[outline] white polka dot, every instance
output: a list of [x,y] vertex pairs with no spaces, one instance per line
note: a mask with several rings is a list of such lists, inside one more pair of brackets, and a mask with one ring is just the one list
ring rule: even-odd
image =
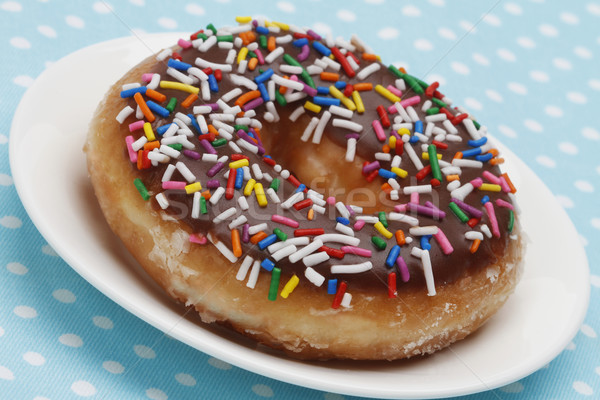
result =
[[504,386],[500,388],[501,391],[507,393],[519,393],[523,391],[524,387],[522,383],[518,382],[515,382],[508,385]]
[[129,0],[131,4],[138,6],[144,6],[145,4],[145,0]]
[[590,326],[586,324],[583,324],[581,327],[581,332],[586,336],[594,339],[597,338],[597,335],[594,329]]
[[516,138],[517,136],[517,134],[515,130],[505,125],[499,125],[498,128],[499,132],[500,132],[504,135],[511,138]]
[[497,55],[502,59],[509,62],[513,62],[516,61],[516,56],[512,52],[507,49],[502,48],[497,50]]
[[0,328],[0,337],[4,335],[5,332],[3,328],[1,326]]
[[526,95],[528,92],[527,88],[523,85],[519,83],[515,82],[510,82],[508,85],[509,90],[510,90],[515,93],[521,95]]
[[433,45],[429,40],[422,38],[416,40],[415,39],[414,46],[417,50],[426,51],[430,51],[433,49]]
[[74,303],[76,300],[76,296],[70,291],[66,289],[58,289],[53,292],[53,297],[60,302],[65,303]]
[[534,132],[539,133],[543,131],[544,130],[542,125],[538,122],[534,120],[530,119],[526,119],[524,122],[525,127]]
[[45,36],[49,38],[55,38],[57,37],[57,33],[56,32],[52,27],[45,25],[41,25],[37,27],[38,31],[38,32]]
[[63,334],[58,339],[61,344],[71,347],[77,348],[82,346],[83,345],[83,341],[78,335],[72,334]]
[[85,23],[84,20],[77,16],[72,15],[68,15],[65,19],[65,22],[70,26],[77,29],[81,29],[85,27]]
[[9,42],[12,46],[19,49],[27,49],[31,48],[31,44],[26,38],[20,37],[12,37]]
[[113,374],[119,374],[123,373],[125,369],[123,365],[120,363],[116,361],[107,361],[103,362],[102,367],[107,371]]
[[450,66],[454,72],[455,72],[462,75],[467,75],[471,72],[468,66],[460,62],[455,61],[450,64]]
[[522,47],[528,49],[532,49],[536,47],[536,43],[531,38],[527,37],[520,37],[518,38],[517,39],[517,44],[518,44]]
[[402,8],[402,13],[404,16],[411,17],[418,17],[422,14],[421,13],[420,9],[413,5],[408,5]]
[[591,278],[591,284],[596,287],[600,287],[600,276],[596,275],[592,275]]
[[76,394],[82,397],[87,397],[92,396],[96,394],[96,388],[91,383],[86,381],[81,380],[74,382],[71,386],[71,390]]
[[4,144],[8,143],[8,137],[6,135],[2,134],[0,134],[0,144]]
[[6,228],[12,229],[16,229],[21,227],[22,225],[22,221],[18,218],[14,216],[6,216],[1,218],[0,219],[0,225]]
[[332,28],[327,24],[321,22],[317,22],[313,24],[312,29],[321,34],[327,35],[328,34],[332,34]]
[[560,142],[558,148],[563,152],[570,155],[575,155],[579,152],[577,146],[572,143],[568,142]]
[[323,395],[323,399],[326,400],[345,400],[345,397],[339,394],[333,393],[324,393]]
[[576,346],[575,343],[571,342],[566,346],[566,348],[564,349],[572,351],[575,350]]
[[392,27],[385,27],[381,29],[380,29],[377,34],[379,38],[383,39],[384,40],[389,40],[397,38],[399,34],[399,32],[396,28]]
[[289,2],[281,1],[277,3],[277,8],[281,11],[288,13],[292,13],[296,11],[294,4],[293,4]]
[[538,27],[538,28],[541,34],[548,37],[557,37],[559,34],[558,30],[553,26],[549,24],[543,24]]
[[14,274],[19,275],[23,275],[27,273],[28,272],[28,268],[24,265],[20,263],[16,262],[12,262],[8,264],[7,265],[7,270]]
[[20,306],[16,306],[13,311],[16,315],[20,317],[25,319],[29,319],[37,317],[37,312],[34,308],[27,306],[22,305]]
[[600,367],[597,367],[595,370],[596,374],[600,375]]
[[436,81],[441,84],[439,85],[445,86],[446,82],[446,79],[442,76],[438,74],[428,74],[426,77],[426,81],[429,82],[436,82]]
[[215,368],[222,370],[229,370],[233,367],[230,364],[224,361],[212,357],[207,360],[208,364]]
[[600,91],[600,80],[598,79],[590,79],[588,82],[588,84],[592,89]]
[[576,55],[583,59],[590,59],[593,57],[592,52],[588,49],[582,46],[576,46],[573,51]]
[[156,388],[151,388],[146,390],[146,395],[149,399],[156,400],[167,400],[168,398],[167,394],[161,390]]
[[499,103],[503,101],[503,96],[502,98],[501,94],[496,91],[491,89],[487,89],[485,92],[486,96],[491,100]]
[[568,92],[566,96],[568,100],[576,104],[583,104],[587,103],[587,98],[583,93],[579,92]]
[[555,197],[556,199],[563,208],[568,209],[575,207],[573,202],[569,197],[562,195],[556,195]]
[[576,180],[574,184],[575,187],[579,190],[583,192],[590,193],[594,192],[594,188],[591,183],[588,182],[584,180]]
[[564,22],[571,25],[575,25],[579,23],[579,18],[575,15],[571,13],[567,12],[562,12],[560,15],[560,19]]
[[98,1],[94,3],[92,7],[95,12],[99,14],[106,14],[111,13],[114,9],[112,5],[108,3],[103,0],[104,1]]
[[140,358],[149,359],[153,359],[157,356],[154,350],[144,345],[135,345],[134,347],[134,351]]
[[591,221],[590,220],[592,226],[597,229],[600,229],[600,218],[592,218]]
[[564,70],[570,70],[572,69],[572,65],[570,61],[566,59],[562,58],[554,58],[552,61],[554,66],[559,69]]
[[47,245],[43,245],[41,250],[44,254],[55,257],[58,257],[58,255],[51,246]]
[[443,27],[439,27],[441,28],[438,28],[438,33],[440,36],[441,37],[450,40],[454,40],[456,39],[456,35],[451,29]]
[[190,3],[185,6],[185,9],[186,13],[197,16],[200,16],[205,15],[205,9],[201,6],[195,3]]
[[475,25],[470,22],[465,20],[461,20],[459,23],[460,27],[466,31],[469,32],[473,33],[477,32]]
[[581,246],[587,247],[589,243],[587,239],[582,235],[579,235],[579,242],[583,245]]
[[263,397],[272,397],[274,394],[272,390],[269,386],[262,384],[257,384],[252,386],[252,391],[257,395]]
[[486,23],[492,26],[497,27],[501,26],[501,21],[496,15],[492,14],[486,14],[485,16],[484,14],[483,21]]
[[561,108],[557,106],[553,105],[549,105],[544,108],[545,113],[549,116],[554,117],[561,117],[563,116],[563,112]]
[[12,371],[5,367],[1,365],[0,366],[0,379],[7,380],[14,380],[14,375]]
[[541,83],[549,82],[549,78],[548,74],[542,71],[534,70],[535,71],[530,71],[530,78],[534,80]]
[[589,3],[586,8],[588,12],[597,16],[600,16],[600,5],[595,3]]
[[43,365],[46,361],[46,359],[39,353],[31,351],[28,352],[27,352],[23,355],[23,359],[28,363],[33,366],[39,366]]
[[157,21],[158,24],[162,27],[166,29],[176,29],[178,25],[176,21],[174,19],[166,17],[160,17]]
[[13,79],[13,83],[17,84],[19,86],[26,87],[26,88],[30,87],[33,83],[34,79],[28,76],[24,75],[19,75]]
[[92,319],[94,325],[102,329],[109,330],[109,329],[113,329],[114,325],[112,321],[108,318],[103,316],[94,316]]
[[541,155],[536,157],[536,161],[543,166],[550,168],[554,168],[556,166],[556,162],[551,158],[545,155]]
[[365,3],[372,4],[382,4],[386,1],[384,0],[365,0]]
[[520,15],[522,14],[522,10],[521,6],[515,3],[508,3],[504,4],[504,9],[509,13],[515,15]]
[[469,97],[464,99],[464,103],[466,108],[470,110],[480,111],[483,107],[481,103],[476,99]]
[[573,389],[580,394],[585,395],[591,396],[594,393],[592,388],[586,383],[582,381],[577,381],[573,382]]
[[180,373],[175,375],[175,379],[181,384],[185,386],[195,386],[196,384],[196,379],[192,376],[188,374],[184,373]]
[[13,1],[4,1],[0,6],[1,9],[5,11],[15,12],[19,12],[22,11],[22,6],[19,2]]
[[349,10],[344,9],[340,9],[336,14],[339,19],[346,22],[354,22],[356,19],[356,14],[353,12]]
[[472,56],[473,60],[480,65],[485,66],[489,66],[490,64],[490,62],[488,58],[487,58],[483,55],[479,53],[474,53]]

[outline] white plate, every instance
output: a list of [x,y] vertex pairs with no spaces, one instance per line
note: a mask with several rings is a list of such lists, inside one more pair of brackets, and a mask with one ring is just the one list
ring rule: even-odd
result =
[[220,328],[203,325],[168,298],[144,273],[108,228],[97,205],[88,180],[85,159],[82,149],[89,121],[97,105],[110,85],[144,57],[174,43],[180,36],[176,34],[157,34],[139,38],[129,37],[98,44],[78,51],[58,61],[42,74],[24,96],[15,114],[10,135],[10,160],[14,182],[26,210],[40,232],[63,259],[96,288],[129,311],[168,334],[195,348],[240,367],[278,380],[322,390],[366,397],[399,398],[447,397],[493,389],[522,378],[544,366],[562,351],[576,333],[584,317],[589,297],[589,271],[586,257],[573,225],[550,192],[531,170],[507,150],[503,149],[504,156],[512,167],[509,172],[519,189],[520,204],[523,211],[520,220],[531,241],[526,254],[526,270],[516,292],[501,311],[478,332],[467,339],[429,357],[397,362],[335,362],[315,363],[292,360]]

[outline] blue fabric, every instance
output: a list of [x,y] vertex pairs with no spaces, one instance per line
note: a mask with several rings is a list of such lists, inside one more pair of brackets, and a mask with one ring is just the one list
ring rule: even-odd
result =
[[50,63],[78,49],[105,40],[130,35],[132,31],[195,31],[211,21],[216,26],[234,23],[235,15],[262,16],[348,37],[355,32],[387,62],[405,66],[413,74],[429,81],[438,80],[448,96],[471,111],[543,179],[574,221],[586,249],[592,272],[591,306],[581,329],[568,348],[546,367],[517,383],[466,399],[596,398],[600,396],[600,347],[597,336],[600,329],[600,209],[600,162],[597,156],[600,145],[600,126],[597,107],[600,102],[600,2],[522,1],[429,1],[397,2],[389,0],[351,1],[222,1],[170,2],[155,0],[110,1],[113,12],[101,1],[0,1],[0,236],[0,399],[76,399],[86,396],[105,399],[195,399],[202,398],[347,399],[352,398],[285,384],[233,367],[169,338],[116,305],[81,278],[54,253],[34,227],[21,204],[14,187],[8,160],[9,129],[13,114],[24,91]]

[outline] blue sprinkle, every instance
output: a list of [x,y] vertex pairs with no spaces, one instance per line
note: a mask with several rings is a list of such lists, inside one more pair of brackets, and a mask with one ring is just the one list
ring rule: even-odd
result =
[[390,268],[392,268],[400,254],[401,249],[399,245],[394,245],[390,250],[386,259],[385,264]]
[[268,28],[260,26],[257,26],[256,28],[256,32],[260,34],[264,34],[265,35],[270,33]]
[[241,189],[243,185],[244,181],[244,169],[242,168],[238,168],[236,171],[236,175],[234,187],[236,189]]
[[331,53],[331,50],[327,47],[321,43],[317,41],[313,41],[313,48],[323,55],[327,57],[329,57]]
[[168,66],[181,71],[186,71],[193,66],[189,64],[182,62],[178,60],[172,58],[168,60]]
[[273,234],[271,234],[264,239],[257,243],[260,250],[264,250],[264,249],[277,241],[277,235]]
[[421,248],[424,250],[431,250],[431,246],[429,242],[432,236],[433,235],[423,235],[425,236],[421,236],[420,241]]
[[468,141],[468,145],[472,147],[479,147],[487,143],[487,138],[488,137],[484,136],[477,140],[470,140]]
[[485,204],[490,201],[490,199],[488,195],[486,195],[481,199],[481,203],[484,204]]
[[306,191],[306,185],[304,184],[300,184],[296,190],[295,189],[294,193],[303,192],[304,192],[305,189]]
[[414,131],[418,133],[423,133],[423,122],[421,120],[417,120],[414,125]]
[[145,94],[148,87],[144,86],[140,86],[142,87],[138,87],[121,91],[120,94],[121,98],[127,98],[132,97],[137,93]]
[[170,111],[165,108],[150,100],[147,100],[146,103],[149,109],[153,112],[159,115],[160,117],[165,118],[169,116],[169,112]]
[[309,42],[307,38],[302,38],[293,41],[292,44],[297,47],[301,47],[309,44]]
[[264,158],[272,159],[272,156],[268,155],[265,155]]
[[342,217],[336,217],[336,221],[344,225],[349,225],[350,223],[349,219]]
[[330,294],[336,294],[337,290],[337,279],[330,279],[328,280],[327,293]]
[[156,128],[156,133],[160,135],[163,135],[169,128],[174,123],[168,123],[170,124],[163,125]]
[[275,266],[275,265],[270,259],[266,258],[261,262],[261,267],[268,271],[272,271]]
[[397,178],[397,174],[391,171],[380,168],[378,171],[380,177],[381,177],[385,179],[395,179]]
[[210,74],[209,76],[208,74],[208,79],[209,87],[212,92],[218,92],[219,90],[218,84],[214,74]]
[[325,86],[320,86],[318,87],[317,88],[317,93],[320,94],[329,94],[329,87]]
[[258,83],[257,86],[263,100],[266,102],[270,101],[270,99],[267,88],[266,87],[263,83]]
[[410,137],[409,142],[409,143],[413,144],[419,142],[419,137],[415,135],[414,135]]
[[191,120],[192,125],[197,132],[199,134],[203,134],[199,125],[194,115],[192,114],[187,114],[187,115]]
[[339,106],[341,102],[340,100],[341,99],[318,96],[314,96],[316,97],[313,97],[313,103],[318,105],[325,106],[330,106],[332,105]]
[[479,155],[482,152],[481,147],[476,147],[476,148],[465,150],[461,152],[464,158],[465,157],[471,157]]
[[334,85],[337,89],[342,90],[346,88],[347,83],[343,81],[336,81]]
[[475,158],[477,161],[486,162],[490,161],[493,157],[493,154],[488,152],[488,153],[477,155]]
[[255,82],[258,84],[263,83],[271,78],[274,73],[273,69],[271,68],[270,68],[266,70],[266,71],[259,75],[254,78]]

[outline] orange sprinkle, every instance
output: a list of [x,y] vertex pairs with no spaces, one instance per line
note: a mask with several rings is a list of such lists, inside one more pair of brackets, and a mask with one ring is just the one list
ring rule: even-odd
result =
[[210,125],[207,125],[209,133],[211,133],[217,136],[219,135],[218,131],[212,124],[208,124]]
[[148,142],[144,144],[144,150],[152,150],[160,147],[160,142],[157,140],[153,140],[155,141]]
[[446,178],[446,179],[448,182],[458,180],[460,179],[459,175],[455,174],[451,175],[447,175]]
[[167,97],[163,94],[152,89],[147,89],[146,92],[146,96],[153,100],[158,101],[156,102],[161,102],[165,101]]
[[496,157],[500,154],[499,153],[498,149],[493,148],[487,151],[490,153],[495,157]]
[[308,212],[308,215],[307,216],[308,220],[313,220],[314,218],[314,211],[312,207]]
[[141,94],[141,93],[138,92],[134,94],[134,99],[139,107],[143,114],[146,118],[148,122],[152,122],[156,119],[154,115],[148,107],[146,103]]
[[256,40],[256,35],[251,31],[246,31],[248,32],[243,32],[239,34],[239,37],[242,38],[244,46],[245,45],[246,46]]
[[458,152],[454,155],[453,159],[461,159],[463,158],[463,154],[462,152]]
[[505,158],[494,158],[489,161],[489,162],[492,166],[493,165],[503,164],[505,160],[503,159]]
[[339,74],[332,72],[321,72],[320,77],[321,80],[326,81],[330,81],[335,82],[339,80]]
[[373,87],[371,83],[357,83],[353,85],[354,90],[359,91],[369,91],[373,89]]
[[[284,94],[287,92],[287,87],[283,86],[280,86],[279,91],[279,93],[283,95]],[[289,78],[286,74],[284,77],[285,79],[289,79]]]
[[267,49],[270,51],[273,51],[276,47],[276,43],[275,38],[274,36],[270,36],[268,39],[267,45]]
[[404,67],[400,67],[399,69],[402,73],[406,74],[407,72],[405,68]]
[[241,245],[240,234],[238,229],[232,229],[231,232],[231,237],[233,254],[237,257],[241,257],[242,253],[242,249]]
[[137,165],[138,170],[140,170],[142,169],[143,161],[143,150],[138,150]]
[[182,106],[185,108],[187,108],[191,106],[193,102],[194,102],[198,99],[198,95],[192,93],[184,100],[181,102],[181,106]]
[[249,70],[252,71],[255,69],[258,64],[258,58],[254,57],[255,58],[251,58],[247,65]]
[[503,173],[502,176],[505,178],[506,182],[510,188],[511,192],[511,193],[515,194],[517,190],[515,186],[514,186],[507,173]]
[[387,183],[382,184],[381,187],[382,191],[383,191],[388,194],[393,190],[391,186],[386,182]]
[[369,61],[376,61],[377,59],[377,55],[370,53],[363,53],[362,56],[363,59]]
[[250,91],[243,94],[235,101],[235,105],[237,105],[241,106],[250,101],[260,96],[260,91],[256,90],[252,90],[254,91]]
[[479,239],[475,239],[472,244],[470,248],[470,252],[473,253],[475,253],[478,249],[481,242],[481,240]]
[[201,193],[202,198],[203,196],[207,201],[210,200],[211,196],[211,194],[209,190],[207,190]]
[[261,231],[257,233],[250,238],[250,242],[253,244],[256,244],[268,236],[264,231]]
[[385,153],[390,153],[390,146],[388,144],[384,144],[382,147],[382,152]]
[[403,245],[406,243],[405,240],[405,236],[403,231],[401,230],[397,230],[395,233],[395,238],[398,245]]

